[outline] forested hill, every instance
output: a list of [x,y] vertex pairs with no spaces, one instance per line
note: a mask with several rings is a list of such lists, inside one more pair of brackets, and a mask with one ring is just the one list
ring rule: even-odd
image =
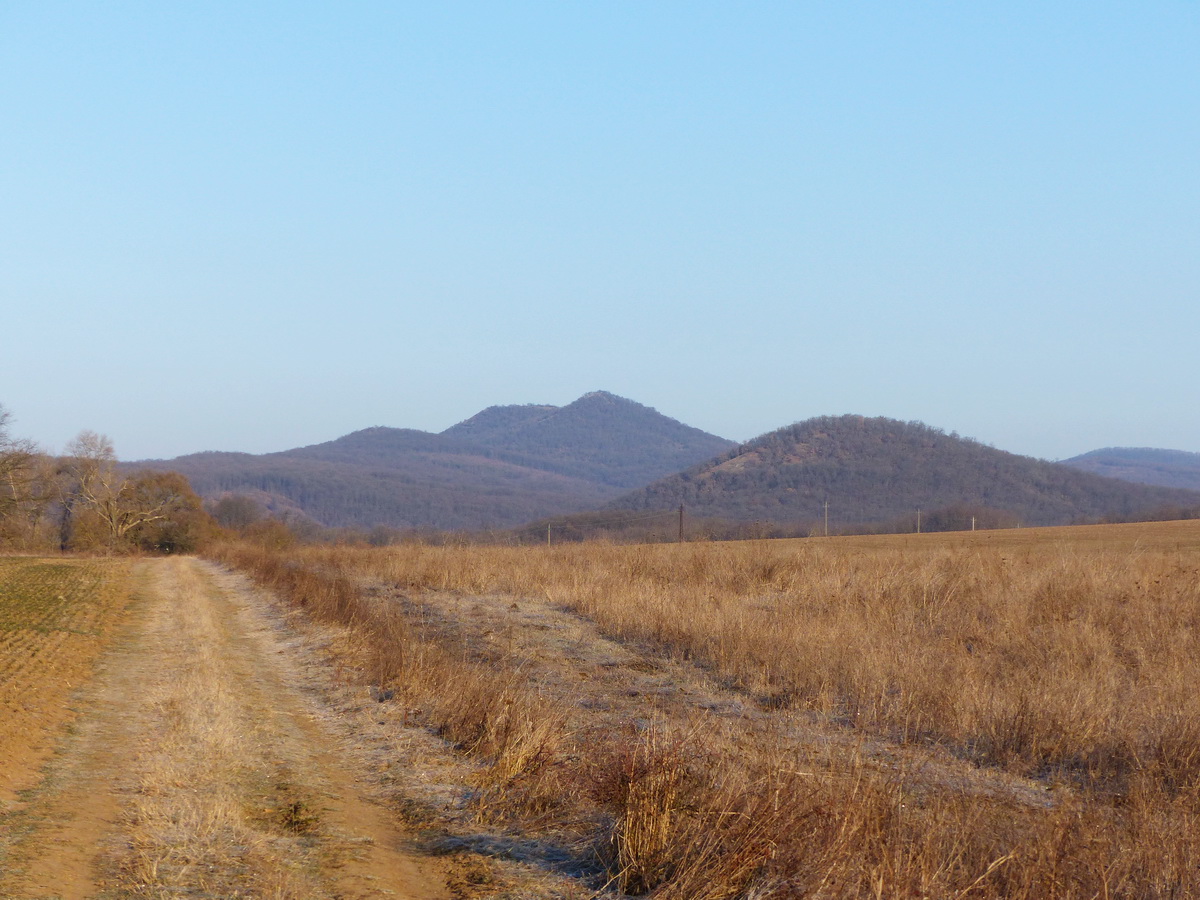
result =
[[994,518],[997,514],[1027,525],[1049,525],[1104,518],[1132,518],[1166,507],[1200,508],[1200,493],[1127,483],[1079,471],[1063,465],[1015,455],[917,423],[849,415],[811,419],[764,435],[715,458],[631,492],[608,505],[615,509],[671,509],[683,503],[692,515],[739,521],[819,522],[828,500],[831,520],[838,527],[897,520],[921,510],[975,509]]
[[710,457],[731,446],[730,442],[682,424],[638,403],[598,391],[563,407],[543,406],[493,407],[439,434],[409,429],[371,427],[325,443],[265,455],[209,452],[130,465],[181,471],[204,498],[246,493],[272,511],[300,513],[320,524],[331,526],[461,529],[503,528],[541,517],[595,508],[630,488]]
[[565,407],[541,406],[494,406],[442,432],[442,436],[471,442],[508,461],[618,487],[632,488],[728,450],[733,442],[683,424],[639,403],[602,391],[587,394]]
[[1200,490],[1200,453],[1165,449],[1143,448],[1105,448],[1080,455],[1063,461],[1064,465],[1096,474],[1138,483],[1196,490]]

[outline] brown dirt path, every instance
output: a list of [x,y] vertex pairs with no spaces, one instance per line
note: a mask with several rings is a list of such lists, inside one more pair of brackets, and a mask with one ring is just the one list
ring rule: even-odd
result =
[[27,807],[4,824],[14,845],[0,872],[0,898],[168,898],[192,896],[239,898],[441,898],[449,895],[434,864],[415,855],[392,815],[369,799],[368,789],[348,766],[340,740],[323,722],[316,700],[297,685],[296,662],[261,601],[197,560],[176,558],[139,563],[143,598],[128,635],[107,657],[83,700],[86,711]]

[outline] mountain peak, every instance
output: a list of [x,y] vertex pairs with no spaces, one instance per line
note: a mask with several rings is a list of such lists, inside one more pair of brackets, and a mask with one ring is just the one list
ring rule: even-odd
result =
[[1063,524],[1083,518],[1127,517],[1155,507],[1195,505],[1198,495],[1100,478],[1057,464],[1004,452],[921,423],[848,415],[811,419],[765,434],[715,459],[663,479],[613,502],[614,509],[671,509],[683,503],[697,515],[740,521],[766,519],[778,522],[812,522],[823,516],[826,502],[841,526],[897,520],[916,511],[961,508],[1000,511],[1025,524]]
[[588,392],[566,406],[494,406],[446,430],[442,435],[465,440],[503,459],[525,464],[532,461],[555,472],[619,487],[633,487],[713,456],[731,447],[731,442],[683,424],[641,404],[603,390]]
[[586,401],[600,401],[624,403],[634,404],[635,402],[626,398],[621,397],[610,392],[602,390],[599,390],[586,393],[569,405],[573,405]]

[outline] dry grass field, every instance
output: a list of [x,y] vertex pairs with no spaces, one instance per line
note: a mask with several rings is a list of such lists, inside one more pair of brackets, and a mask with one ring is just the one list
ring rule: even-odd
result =
[[935,535],[653,546],[310,548],[279,554],[234,545],[219,552],[315,618],[349,628],[358,645],[344,676],[368,684],[390,716],[432,728],[474,762],[467,804],[476,820],[510,836],[509,849],[538,842],[547,861],[591,889],[681,898],[788,897],[1189,897],[1200,890],[1200,523],[1165,523]]
[[131,597],[128,561],[55,559],[0,558],[0,761],[0,812],[16,804],[19,793],[36,779],[38,768],[50,754],[54,731],[73,715],[67,702],[73,690],[91,677],[94,662],[111,637]]
[[197,560],[0,559],[0,895],[25,897],[374,896],[569,898],[632,895],[698,900],[807,897],[1132,898],[1200,897],[1200,522],[949,534],[644,546],[301,548],[280,553],[235,543],[214,554],[271,590],[254,592],[241,576]]

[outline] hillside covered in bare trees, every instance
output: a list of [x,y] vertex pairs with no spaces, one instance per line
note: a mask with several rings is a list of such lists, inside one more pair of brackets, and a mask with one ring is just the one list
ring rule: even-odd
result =
[[826,506],[835,529],[879,525],[895,531],[914,530],[921,509],[926,530],[970,529],[973,518],[979,526],[1056,525],[1107,519],[1178,518],[1200,509],[1200,492],[1134,484],[1092,474],[1060,464],[1013,454],[919,423],[850,415],[815,418],[774,431],[716,457],[630,493],[610,504],[610,509],[641,511],[685,506],[691,515],[744,522],[809,523],[813,529],[824,528]]

